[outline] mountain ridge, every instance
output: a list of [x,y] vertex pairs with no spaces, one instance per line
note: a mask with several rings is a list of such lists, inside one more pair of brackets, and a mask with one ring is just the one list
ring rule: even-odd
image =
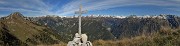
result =
[[[19,41],[25,43],[26,45],[30,45],[33,46],[31,45],[46,44],[54,44],[60,42],[58,41],[59,37],[58,39],[59,36],[55,36],[59,34],[57,34],[52,31],[52,29],[50,29],[47,27],[40,25],[39,25],[35,22],[27,20],[25,18],[21,13],[17,12],[10,14],[9,16],[5,17],[1,20],[0,19],[1,25],[0,23],[1,27],[1,31],[4,32],[4,30],[6,34],[2,35],[2,36],[10,35],[10,36],[11,37],[15,37],[14,39],[16,40],[14,41]],[[8,44],[11,43],[12,42],[7,43],[5,42],[3,42],[5,46],[7,44],[12,45],[14,44]],[[4,41],[3,40],[3,39],[7,39],[4,37],[1,39],[0,40]],[[11,39],[11,38],[7,38],[9,39]],[[9,37],[9,36],[6,36],[8,37]],[[21,46],[21,43],[20,44]]]
[[[174,15],[159,15],[159,16],[149,16],[149,17],[145,17],[144,19],[143,17],[138,17],[134,15],[133,16],[130,16],[125,18],[114,18],[114,17],[82,17],[82,32],[87,33],[88,32],[89,33],[88,35],[90,35],[90,38],[93,39],[92,41],[96,39],[94,39],[92,37],[94,37],[99,34],[97,34],[94,36],[90,34],[93,34],[93,33],[89,33],[90,32],[90,30],[94,30],[94,33],[95,31],[99,31],[100,30],[102,31],[103,30],[103,31],[107,31],[109,33],[114,35],[110,37],[114,37],[112,39],[116,38],[116,39],[121,39],[122,37],[133,37],[133,36],[136,36],[142,34],[144,32],[145,33],[146,32],[148,35],[149,33],[155,32],[161,29],[161,28],[163,28],[163,27],[178,28],[179,27],[179,24],[178,23],[180,22],[179,20],[180,20],[180,17]],[[68,17],[64,17],[64,18],[58,17],[58,16],[53,16],[51,17],[51,16],[47,16],[47,17],[36,17],[36,18],[31,18],[33,20],[38,22],[41,23],[42,25],[47,25],[49,27],[53,29],[54,29],[61,34],[63,32],[63,33],[67,33],[67,31],[69,31],[69,32],[74,32],[74,33],[71,33],[71,34],[74,34],[74,33],[77,32],[78,18],[77,17],[69,18]],[[98,39],[102,39],[105,38],[106,36],[102,37],[102,38],[98,38]],[[75,29],[76,31],[74,32]],[[66,30],[67,28],[68,30]],[[64,31],[66,31],[66,32],[64,32]],[[65,36],[64,34],[63,36]],[[98,24],[96,25],[96,24]],[[63,31],[63,30],[65,30]],[[68,37],[67,37],[68,38]],[[70,38],[71,39],[71,38]],[[97,40],[97,39],[96,40]]]

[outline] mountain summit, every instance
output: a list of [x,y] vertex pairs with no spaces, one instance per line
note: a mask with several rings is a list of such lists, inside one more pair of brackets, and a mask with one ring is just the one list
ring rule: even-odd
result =
[[19,12],[15,12],[11,14],[10,15],[10,16],[15,17],[25,17]]
[[10,20],[11,19],[23,19],[25,17],[19,12],[16,12],[12,13],[8,16]]
[[35,22],[34,22],[24,19],[24,17],[21,13],[17,12],[13,13],[1,20],[0,21],[0,44],[4,44],[2,45],[7,46],[7,44],[11,46],[12,45],[17,45],[17,46],[21,45],[25,46],[23,45],[30,45],[32,46],[40,44],[53,44],[58,43],[58,41],[59,37],[57,35],[59,34],[54,33],[53,30],[50,29],[42,25],[40,25]]

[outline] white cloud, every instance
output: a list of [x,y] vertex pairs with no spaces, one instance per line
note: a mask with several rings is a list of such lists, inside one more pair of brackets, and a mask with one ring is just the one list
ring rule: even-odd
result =
[[[125,6],[136,5],[150,5],[161,6],[166,7],[171,6],[176,7],[180,7],[180,3],[174,3],[174,1],[179,2],[180,2],[179,0],[175,0],[171,1],[172,0],[167,1],[163,0],[82,0],[83,3],[81,3],[86,5],[83,5],[84,9],[87,9],[88,11],[99,10],[108,9],[112,8]],[[63,14],[62,15],[66,14],[64,13],[68,14],[72,14],[73,12],[71,11],[77,11],[74,9],[78,9],[78,5],[80,4],[80,0],[75,0],[77,1],[73,1],[65,5],[60,9],[64,11],[58,11]],[[68,12],[63,12],[66,11]]]
[[0,0],[0,4],[5,4],[7,2],[1,1]]
[[6,8],[0,7],[1,10],[12,11],[18,11],[31,12],[39,12],[37,11],[36,11],[24,9],[12,8]]
[[[51,7],[49,7],[51,6],[46,4],[42,1],[44,0],[0,0],[0,9],[4,11],[18,11],[22,12],[20,11],[25,12],[29,12],[33,14],[34,13],[42,14],[47,15],[47,14],[51,14],[53,13],[49,11]],[[7,7],[2,7],[4,6],[9,6]]]
[[176,8],[167,8],[167,9],[175,11],[180,12],[180,7]]
[[[64,6],[58,6],[58,3],[54,4],[49,4],[45,2],[43,1],[45,0],[0,0],[0,6],[0,10],[12,11],[16,11],[29,12],[33,14],[34,13],[44,15],[52,14],[55,15],[65,15],[74,14],[74,12],[78,10],[80,4],[82,3],[83,5],[84,10],[92,11],[99,10],[108,9],[118,7],[128,6],[135,5],[151,5],[160,6],[167,7],[171,6],[176,8],[163,8],[166,9],[171,9],[176,10],[178,9],[179,11],[180,5],[180,0],[80,0],[82,1],[78,0],[72,0],[72,1],[65,4],[62,5]],[[57,11],[49,11],[55,8],[52,7],[61,7],[58,9],[55,10]],[[2,6],[10,6],[8,7],[1,7]],[[61,1],[63,0],[59,0]]]

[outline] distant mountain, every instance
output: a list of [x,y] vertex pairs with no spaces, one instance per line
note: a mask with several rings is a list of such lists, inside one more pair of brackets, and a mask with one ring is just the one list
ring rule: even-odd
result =
[[[126,37],[132,37],[143,34],[149,34],[153,32],[159,31],[162,28],[166,27],[177,28],[179,27],[180,17],[178,17],[174,15],[167,15],[151,16],[143,16],[139,17],[134,15],[133,16],[125,17],[121,18],[123,17],[117,18],[119,17],[111,17],[113,16],[106,17],[102,16],[94,17],[92,16],[82,17],[82,31],[83,33],[87,33],[89,37],[89,39],[93,41],[94,40],[103,39],[103,40],[120,39]],[[43,25],[46,25],[51,28],[55,30],[57,31],[55,32],[59,32],[60,35],[68,41],[68,40],[72,40],[74,34],[78,32],[78,18],[76,17],[65,17],[51,16],[48,16],[44,17],[37,17],[29,19],[37,22]]]
[[[74,34],[78,32],[78,18],[65,18],[55,17],[57,18],[49,17],[41,17],[36,21],[38,22],[42,24],[42,25],[46,25],[51,28],[55,30],[57,31],[55,32],[58,32],[60,36],[64,36],[61,38],[63,38],[65,42],[67,42],[73,39],[74,35]],[[107,27],[103,26],[102,25],[104,24],[101,24],[105,22],[100,20],[102,19],[93,19],[89,18],[87,19],[83,18],[82,23],[82,33],[83,33],[87,34],[89,39],[87,39],[91,41],[95,40],[102,39],[106,40],[115,39],[114,35],[112,34],[111,33],[108,29],[107,31]]]
[[7,45],[14,46],[24,46],[29,45],[33,46],[31,45],[46,44],[54,44],[59,42],[60,36],[58,36],[58,34],[54,32],[53,31],[53,30],[43,25],[41,25],[35,22],[27,20],[21,13],[17,12],[13,13],[6,17],[2,17],[0,21],[0,45],[7,46]]

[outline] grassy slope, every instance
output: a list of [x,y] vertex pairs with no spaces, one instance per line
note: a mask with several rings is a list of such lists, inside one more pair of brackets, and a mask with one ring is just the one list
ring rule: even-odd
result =
[[[94,46],[179,46],[180,44],[180,29],[176,29],[164,28],[165,29],[161,29],[159,32],[155,32],[151,34],[145,35],[146,34],[142,34],[138,36],[130,38],[123,38],[120,40],[96,40],[92,42]],[[66,43],[62,43],[58,44],[50,45],[51,46],[66,46]],[[37,45],[40,46],[45,46],[43,45]]]
[[[61,39],[57,37],[60,37],[56,35],[58,34],[55,33],[50,29],[44,26],[40,26],[33,22],[26,20],[21,16],[20,15],[22,14],[18,13],[13,13],[12,15],[7,18],[9,19],[5,19],[0,21],[1,23],[1,25],[5,25],[7,27],[4,27],[8,30],[7,34],[8,33],[16,38],[22,42],[23,42],[29,45],[44,44],[54,44],[58,42],[58,39]],[[4,31],[3,29],[2,31]]]
[[114,41],[110,40],[108,41],[102,40],[98,40],[93,42],[93,45],[98,46],[179,46],[180,44],[180,29],[171,29],[165,28],[167,29],[162,29],[158,32],[147,35],[143,34],[142,35],[131,38],[124,38],[120,40],[116,40]]
[[[74,35],[74,34],[78,32],[78,19],[76,18],[58,18],[44,17],[46,18],[42,18],[42,19],[38,21],[43,24],[43,23],[47,23],[48,21],[48,24],[47,25],[52,28],[56,30],[57,30],[57,33],[58,31],[61,37],[62,35],[62,39],[61,40],[65,42],[67,42],[73,39]],[[102,26],[103,21],[100,19],[95,19],[91,18],[87,19],[83,18],[82,23],[82,33],[83,33],[87,34],[89,39],[88,40],[92,41],[100,39],[106,40],[115,39],[115,37],[105,28],[107,27]],[[60,25],[58,25],[56,24],[60,23]]]

